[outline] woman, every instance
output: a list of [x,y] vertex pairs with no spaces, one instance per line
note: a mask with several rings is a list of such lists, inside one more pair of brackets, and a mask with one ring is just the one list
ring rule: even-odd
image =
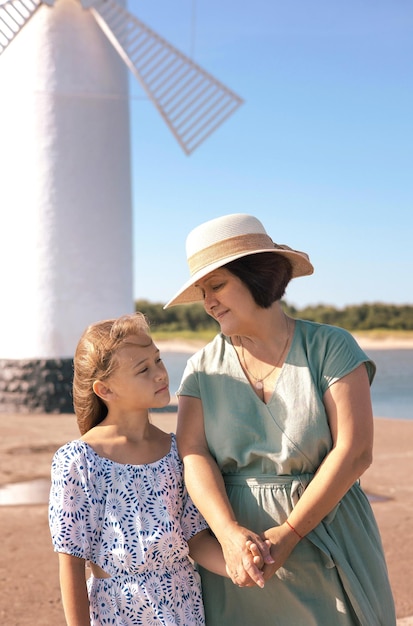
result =
[[[187,490],[221,544],[231,580],[201,570],[207,626],[267,626],[393,626],[396,621],[382,545],[371,507],[357,480],[372,461],[373,421],[369,387],[376,368],[349,333],[342,329],[287,317],[279,303],[291,278],[312,274],[313,268],[306,254],[272,242],[260,221],[250,215],[234,214],[211,220],[192,231],[187,238],[187,253],[191,277],[167,306],[203,300],[205,309],[220,325],[221,333],[188,361],[179,391],[178,446],[184,462]],[[266,562],[259,573],[248,551],[248,540],[258,543]],[[270,542],[270,556],[264,541]]]

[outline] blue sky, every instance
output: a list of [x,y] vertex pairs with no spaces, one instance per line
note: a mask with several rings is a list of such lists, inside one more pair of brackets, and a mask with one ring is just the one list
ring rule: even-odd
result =
[[131,76],[132,162],[134,217],[134,297],[165,303],[189,276],[185,256],[185,240],[189,231],[202,222],[227,213],[251,213],[260,219],[274,240],[308,252],[316,270],[313,276],[292,280],[285,299],[298,307],[322,303],[339,307],[367,302],[413,303],[413,78],[413,2],[407,0],[190,0],[129,0],[129,10],[238,94],[246,102],[190,156],[186,156],[137,82]]

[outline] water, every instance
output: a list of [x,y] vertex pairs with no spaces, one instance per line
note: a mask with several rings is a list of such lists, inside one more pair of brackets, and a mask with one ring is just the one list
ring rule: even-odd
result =
[[50,479],[40,478],[33,480],[10,484],[0,487],[0,506],[11,505],[42,504],[48,502],[50,487]]
[[[413,350],[409,349],[383,350],[372,349],[366,351],[369,357],[376,363],[377,371],[372,387],[372,399],[374,416],[401,419],[413,419]],[[162,356],[170,376],[170,386],[171,394],[175,393],[178,388],[187,359],[192,355],[190,353],[168,352],[163,352]]]
[[372,397],[373,409],[375,417],[382,417],[402,419],[413,419],[413,350],[409,349],[403,349],[393,350],[388,349],[384,350],[370,350],[366,351],[371,359],[376,363],[377,371],[375,379],[372,386]]
[[172,396],[175,394],[179,386],[184,369],[187,361],[190,356],[192,356],[192,353],[174,352],[168,352],[166,351],[161,353],[162,358],[166,367],[168,371],[170,382],[170,391]]

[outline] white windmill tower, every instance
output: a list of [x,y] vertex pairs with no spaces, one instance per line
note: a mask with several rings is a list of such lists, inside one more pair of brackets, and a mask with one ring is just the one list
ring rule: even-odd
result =
[[70,391],[74,348],[82,330],[92,321],[118,315],[133,310],[132,275],[130,140],[128,95],[128,68],[132,71],[162,116],[184,151],[189,154],[241,105],[241,99],[131,14],[116,0],[8,0],[0,4],[0,264],[2,299],[0,317],[0,412],[21,411],[64,412],[72,410]]

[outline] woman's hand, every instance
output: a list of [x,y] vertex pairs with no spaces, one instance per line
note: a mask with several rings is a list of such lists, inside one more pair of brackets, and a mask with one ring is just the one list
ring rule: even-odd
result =
[[263,570],[264,580],[269,580],[281,566],[282,567],[294,548],[300,540],[300,537],[285,523],[279,526],[270,528],[262,534],[263,538],[270,544],[270,551],[273,558],[273,563],[264,563]]
[[235,523],[228,528],[224,537],[219,537],[220,542],[223,550],[227,572],[233,583],[240,587],[257,585],[264,588],[264,578],[262,567],[268,565],[272,564],[273,560],[270,552],[268,543],[257,534]]

